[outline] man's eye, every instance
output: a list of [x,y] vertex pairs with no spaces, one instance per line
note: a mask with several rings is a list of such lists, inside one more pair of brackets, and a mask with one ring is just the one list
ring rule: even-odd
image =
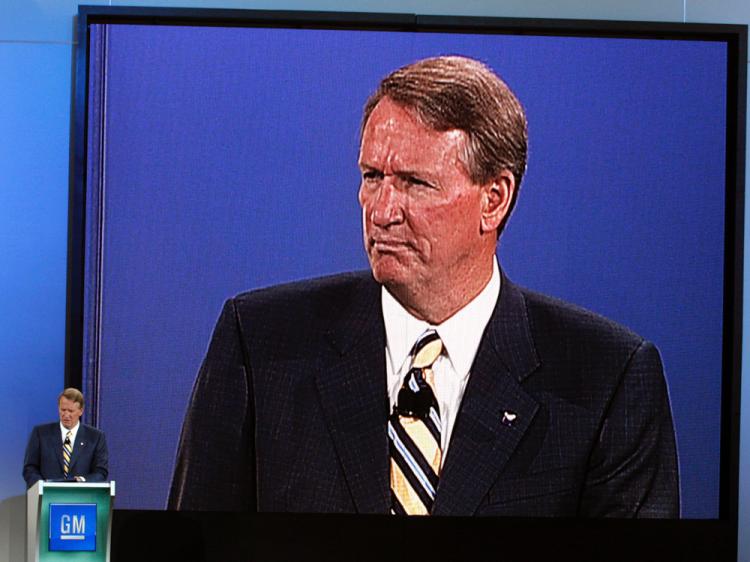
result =
[[371,170],[363,172],[362,176],[364,180],[370,181],[382,179],[383,175],[383,174],[377,171]]
[[407,176],[406,181],[407,179],[407,182],[413,185],[432,187],[432,184],[420,178],[412,176]]

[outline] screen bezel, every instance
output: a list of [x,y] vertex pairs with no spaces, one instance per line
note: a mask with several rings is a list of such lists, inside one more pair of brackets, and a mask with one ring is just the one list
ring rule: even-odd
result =
[[[693,40],[723,41],[727,48],[727,85],[726,146],[724,306],[723,318],[721,456],[719,503],[719,525],[705,525],[713,537],[718,530],[725,538],[728,531],[736,538],[738,506],[740,369],[741,363],[745,159],[747,27],[738,25],[694,24],[580,20],[532,19],[339,12],[192,9],[80,6],[78,16],[78,43],[75,50],[74,109],[72,126],[73,146],[70,184],[65,372],[66,386],[82,386],[84,335],[84,306],[86,245],[87,135],[89,44],[89,25],[102,23],[261,27],[467,33]],[[691,526],[694,533],[701,524]]]

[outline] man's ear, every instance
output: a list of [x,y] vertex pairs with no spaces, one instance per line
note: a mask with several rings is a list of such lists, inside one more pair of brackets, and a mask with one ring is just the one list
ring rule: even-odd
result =
[[498,177],[482,187],[483,192],[482,197],[481,231],[484,232],[497,231],[509,213],[516,187],[513,173],[508,170],[503,170]]

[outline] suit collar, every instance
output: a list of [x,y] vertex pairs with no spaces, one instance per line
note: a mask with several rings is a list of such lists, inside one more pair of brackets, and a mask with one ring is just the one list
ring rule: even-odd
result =
[[497,306],[488,326],[485,336],[489,339],[491,349],[503,363],[511,375],[521,382],[538,367],[540,362],[535,348],[529,316],[525,298],[520,289],[502,273],[502,284]]
[[[73,443],[73,450],[71,456],[69,473],[73,475],[73,469],[78,459],[84,450],[89,444],[89,440],[90,436],[88,426],[80,422]],[[61,431],[61,424],[59,422],[50,424],[47,439],[48,439],[51,447],[54,451],[59,464],[61,473],[63,470],[63,439]]]
[[368,275],[359,280],[341,314],[332,321],[325,337],[330,345],[319,357],[316,382],[324,414],[348,485],[357,510],[361,513],[386,513],[390,505],[390,493],[387,434],[386,429],[388,410],[385,364],[385,337],[380,300],[379,285]]
[[58,462],[61,475],[63,470],[63,453],[62,455],[63,442],[59,420],[58,422],[50,423],[43,426],[43,436],[42,438],[49,449],[53,451]]
[[369,273],[362,272],[355,277],[354,285],[348,297],[340,308],[338,313],[333,315],[326,331],[326,338],[332,347],[342,355],[346,354],[364,338],[372,333],[373,326],[379,322],[379,328],[383,328],[382,312],[380,308],[380,285],[376,283]]
[[538,367],[539,361],[534,345],[525,299],[521,291],[504,276],[498,303],[481,341],[456,421],[441,476],[433,512],[437,515],[470,515],[475,512],[513,453],[537,412],[539,405],[521,386],[521,382]]
[[[503,276],[499,299],[480,343],[456,422],[441,477],[433,513],[440,515],[473,514],[497,478],[535,416],[539,404],[521,387],[521,382],[539,366],[539,360],[534,345],[525,299],[520,289]],[[361,513],[388,513],[390,505],[390,492],[387,429],[388,403],[385,366],[385,331],[380,304],[380,286],[368,275],[361,278],[339,316],[333,319],[325,336],[330,346],[319,355],[316,382],[326,420],[357,510]]]
[[73,450],[70,463],[70,476],[74,475],[73,470],[77,461],[80,456],[89,445],[88,441],[89,437],[89,432],[84,424],[80,424],[75,438]]

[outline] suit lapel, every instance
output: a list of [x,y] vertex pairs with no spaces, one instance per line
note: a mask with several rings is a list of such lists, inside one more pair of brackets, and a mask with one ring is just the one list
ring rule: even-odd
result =
[[59,422],[48,426],[50,430],[45,437],[45,440],[48,446],[55,452],[55,456],[59,464],[61,476],[63,473],[64,466],[63,453],[63,440]]
[[331,327],[326,336],[331,346],[321,354],[316,382],[324,413],[345,477],[358,513],[387,513],[390,505],[390,493],[387,434],[386,429],[388,406],[385,366],[385,339],[380,298],[380,287],[369,278],[361,282],[363,290],[355,291],[356,295]]
[[507,278],[503,278],[498,303],[482,338],[455,424],[441,476],[433,511],[434,515],[470,515],[474,513],[511,456],[531,422],[538,408],[537,402],[523,390],[520,382],[538,366],[539,362],[535,351],[523,295]]
[[87,434],[86,430],[83,424],[80,424],[77,432],[76,437],[73,443],[73,450],[71,455],[70,468],[69,474],[73,476],[73,468],[81,453],[82,448],[85,446]]

